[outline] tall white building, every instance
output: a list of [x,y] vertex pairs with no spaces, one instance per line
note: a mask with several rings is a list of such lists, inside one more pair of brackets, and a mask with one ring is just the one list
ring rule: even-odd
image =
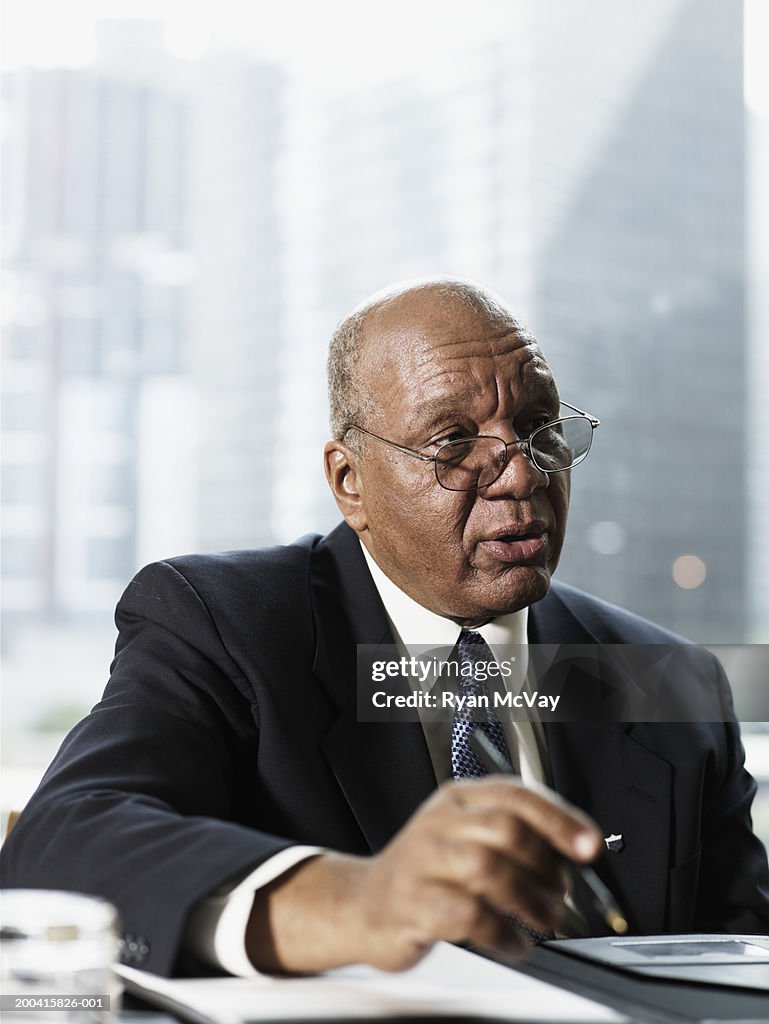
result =
[[202,549],[256,546],[271,542],[270,513],[276,465],[285,457],[275,432],[278,386],[278,368],[282,347],[282,276],[283,230],[276,203],[279,157],[285,129],[282,76],[273,68],[241,57],[211,57],[201,65],[190,99],[191,130],[189,227],[196,268],[195,285],[190,294],[188,348],[190,373],[199,402],[198,539]]
[[[4,108],[9,120],[4,144],[3,261],[7,302],[3,354],[4,423],[3,470],[4,611],[56,617],[104,612],[135,569],[144,495],[140,490],[146,382],[164,378],[170,396],[180,385],[189,257],[185,239],[186,110],[175,95],[162,88],[125,80],[98,69],[9,72],[4,78]],[[163,439],[152,440],[155,458]]]

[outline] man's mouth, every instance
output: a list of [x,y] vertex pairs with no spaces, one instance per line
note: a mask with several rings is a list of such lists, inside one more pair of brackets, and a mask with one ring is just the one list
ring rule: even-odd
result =
[[497,561],[515,564],[540,561],[548,542],[548,533],[544,523],[534,522],[502,528],[479,542],[478,547],[488,556]]

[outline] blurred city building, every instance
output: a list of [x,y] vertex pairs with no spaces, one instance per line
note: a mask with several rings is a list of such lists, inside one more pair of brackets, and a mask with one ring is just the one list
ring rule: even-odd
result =
[[[710,0],[688,0],[677,8],[646,60],[565,203],[536,269],[535,321],[571,394],[603,420],[592,457],[580,469],[562,570],[564,577],[706,644],[751,639],[746,578],[753,540],[746,530],[747,385],[745,299],[745,175],[741,5]],[[569,84],[576,108],[590,105],[591,81]]]
[[[284,444],[277,429],[278,361],[282,345],[283,284],[282,273],[283,232],[276,201],[278,166],[285,127],[282,75],[279,71],[254,61],[232,56],[204,60],[188,100],[193,115],[189,222],[196,267],[195,282],[189,296],[188,336],[189,368],[198,401],[197,498],[198,534],[196,546],[208,550],[264,545],[274,540],[270,523],[275,467]],[[155,554],[157,558],[179,550],[178,545]],[[299,412],[295,429],[303,423],[304,415]]]
[[5,76],[3,106],[8,119],[4,144],[3,244],[5,311],[3,358],[3,602],[11,640],[15,615],[24,614],[25,621],[88,617],[109,608],[134,570],[145,502],[157,499],[142,492],[142,471],[152,456],[149,418],[158,414],[156,399],[166,381],[170,401],[175,381],[182,388],[186,310],[185,288],[189,259],[183,183],[188,169],[186,104],[171,92],[96,69],[17,72]]

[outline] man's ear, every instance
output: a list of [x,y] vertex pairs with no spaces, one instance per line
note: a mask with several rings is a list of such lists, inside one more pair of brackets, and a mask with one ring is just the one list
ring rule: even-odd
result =
[[359,468],[358,456],[346,445],[341,440],[331,440],[324,447],[324,466],[327,480],[340,511],[349,525],[358,533],[362,533],[367,525]]

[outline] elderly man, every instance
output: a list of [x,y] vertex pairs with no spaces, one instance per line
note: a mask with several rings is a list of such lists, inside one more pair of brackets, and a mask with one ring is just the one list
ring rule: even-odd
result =
[[[632,931],[769,931],[769,881],[765,852],[751,830],[749,809],[755,787],[742,765],[742,750],[723,674],[709,655],[689,646],[676,680],[676,720],[691,721],[704,701],[726,709],[720,721],[695,724],[514,723],[496,715],[486,731],[523,779],[487,777],[468,743],[473,727],[455,720],[434,728],[415,722],[365,723],[356,720],[356,645],[390,643],[407,653],[420,643],[443,643],[468,659],[471,647],[489,653],[505,644],[680,644],[679,637],[551,579],[560,555],[567,517],[570,467],[586,456],[596,421],[561,402],[553,377],[536,343],[497,296],[463,281],[433,280],[381,292],[345,318],[332,340],[329,363],[333,439],[325,448],[326,475],[345,522],[325,538],[310,536],[284,548],[178,558],[146,568],[131,582],[116,611],[119,634],[112,676],[101,703],[69,736],[6,846],[5,884],[73,889],[104,896],[119,906],[124,928],[124,960],[163,973],[212,964],[231,971],[311,971],[359,960],[393,970],[414,964],[438,940],[467,941],[487,948],[523,949],[522,928],[559,929],[567,884],[564,861],[593,862],[624,907]],[[609,835],[622,839],[599,858]]]

